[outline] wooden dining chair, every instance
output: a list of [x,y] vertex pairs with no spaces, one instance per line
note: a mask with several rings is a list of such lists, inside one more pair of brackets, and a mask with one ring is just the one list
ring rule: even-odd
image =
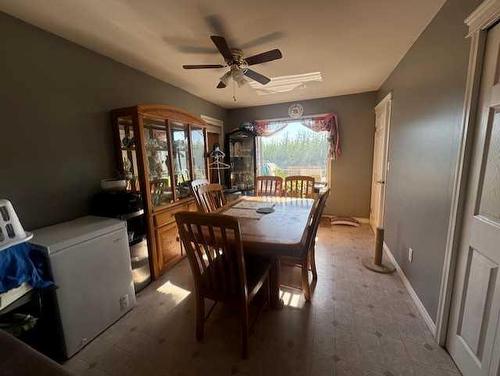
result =
[[213,212],[222,207],[226,204],[226,199],[224,194],[222,185],[218,184],[207,184],[199,186],[198,193],[200,204],[199,208],[201,212],[208,213]]
[[198,191],[200,187],[206,185],[210,184],[208,180],[206,179],[197,179],[192,181],[191,182],[190,186],[192,192],[195,199],[196,204],[199,211],[203,211],[199,197]]
[[310,198],[314,198],[314,187],[315,181],[314,177],[306,176],[290,176],[285,178],[285,186],[284,188],[285,196],[289,197]]
[[310,301],[311,297],[311,287],[309,281],[309,270],[311,270],[313,278],[313,282],[317,280],[317,273],[315,257],[315,249],[317,233],[322,216],[330,190],[329,189],[320,194],[319,198],[315,202],[309,221],[306,240],[301,255],[297,257],[287,257],[281,258],[282,264],[284,265],[301,268],[302,288],[306,301]]
[[254,188],[255,196],[282,196],[282,191],[283,179],[278,176],[257,176],[255,179],[255,186]]
[[242,358],[248,358],[249,304],[256,296],[259,291],[264,288],[265,298],[269,302],[269,272],[271,265],[269,261],[253,258],[244,259],[239,222],[237,218],[218,214],[208,214],[188,212],[180,212],[175,215],[180,237],[187,254],[194,279],[196,299],[196,337],[200,342],[204,336],[204,325],[213,308],[209,310],[208,316],[205,316],[205,298],[215,301],[214,305],[218,302],[234,302],[240,306],[242,338]]

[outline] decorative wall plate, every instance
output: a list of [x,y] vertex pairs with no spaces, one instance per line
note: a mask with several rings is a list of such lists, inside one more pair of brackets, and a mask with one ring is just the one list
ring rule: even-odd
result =
[[295,104],[290,105],[288,112],[290,118],[298,118],[302,117],[304,110],[303,111],[303,106],[300,104],[297,103]]

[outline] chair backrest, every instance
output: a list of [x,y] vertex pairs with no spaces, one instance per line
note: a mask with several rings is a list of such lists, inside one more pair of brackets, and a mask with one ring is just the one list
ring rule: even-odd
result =
[[208,185],[203,185],[198,188],[198,192],[200,204],[199,208],[202,212],[206,213],[210,213],[222,207],[226,204],[226,200],[223,191],[222,185],[218,184],[206,184]]
[[255,179],[255,184],[254,191],[256,196],[282,196],[282,191],[283,179],[278,176],[257,176]]
[[199,188],[202,186],[210,184],[208,180],[206,179],[198,179],[191,181],[191,184],[190,184],[192,192],[194,197],[199,211],[203,211],[201,205],[198,192]]
[[174,214],[178,226],[180,238],[185,248],[193,275],[197,291],[203,295],[222,299],[237,295],[244,299],[248,296],[245,267],[239,222],[236,218],[217,214],[208,214],[184,211]]
[[314,187],[315,181],[314,177],[308,176],[290,176],[285,178],[285,195],[288,197],[313,198],[314,198]]
[[330,192],[330,189],[325,190],[327,191],[321,193],[319,197],[315,202],[312,214],[309,223],[308,233],[306,242],[307,246],[306,251],[308,251],[310,247],[314,245],[315,240],[323,212],[326,205],[326,202]]

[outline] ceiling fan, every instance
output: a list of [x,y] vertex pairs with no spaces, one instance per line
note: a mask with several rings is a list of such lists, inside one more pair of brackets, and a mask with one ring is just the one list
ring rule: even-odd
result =
[[271,81],[269,78],[247,67],[283,58],[280,49],[275,49],[248,57],[244,58],[242,50],[229,48],[228,44],[224,37],[214,35],[210,37],[213,42],[225,60],[226,65],[215,64],[195,65],[183,65],[183,69],[214,69],[228,67],[231,69],[221,77],[217,88],[223,88],[227,87],[230,77],[240,86],[246,83],[245,76],[258,82],[265,85]]

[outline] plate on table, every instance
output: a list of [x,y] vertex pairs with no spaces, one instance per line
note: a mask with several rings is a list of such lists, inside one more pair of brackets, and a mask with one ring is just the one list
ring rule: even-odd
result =
[[269,214],[274,212],[274,207],[261,207],[256,210],[257,213],[262,214]]

